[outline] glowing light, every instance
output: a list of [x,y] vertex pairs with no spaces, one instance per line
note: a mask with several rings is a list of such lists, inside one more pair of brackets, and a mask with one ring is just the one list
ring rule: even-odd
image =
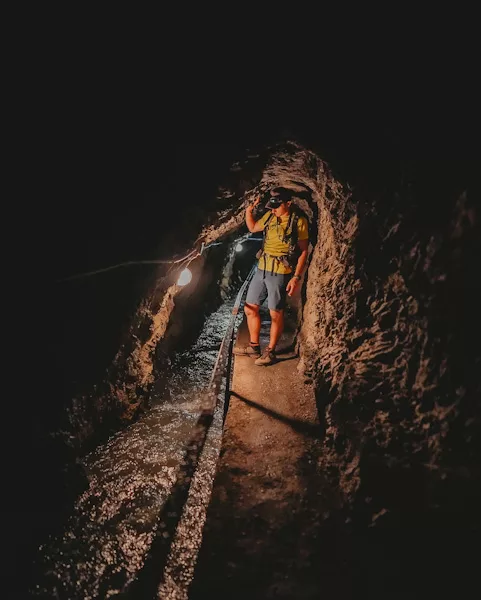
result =
[[177,281],[177,285],[182,286],[184,286],[188,284],[192,279],[192,275],[191,271],[187,268],[185,268],[180,274],[178,279]]
[[237,252],[241,252],[243,248],[242,244],[240,243],[238,243],[235,248],[235,249]]

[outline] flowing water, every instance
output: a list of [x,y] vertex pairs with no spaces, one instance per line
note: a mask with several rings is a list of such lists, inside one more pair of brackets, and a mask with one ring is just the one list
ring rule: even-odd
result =
[[230,298],[208,317],[198,338],[190,349],[174,356],[167,386],[161,397],[153,397],[151,410],[140,420],[116,435],[85,458],[83,464],[90,486],[76,501],[73,512],[61,534],[51,539],[39,549],[41,578],[36,583],[33,591],[34,597],[84,600],[113,597],[126,593],[144,568],[149,550],[155,540],[174,537],[166,564],[158,564],[158,582],[165,567],[162,597],[182,597],[176,573],[182,572],[183,587],[189,584],[201,538],[201,531],[209,498],[222,435],[223,405],[219,402],[203,451],[204,460],[199,462],[199,475],[194,476],[189,497],[176,533],[168,530],[160,516],[175,487],[179,472],[185,461],[186,451],[199,419],[203,391],[207,388],[222,340],[231,317],[234,298]]

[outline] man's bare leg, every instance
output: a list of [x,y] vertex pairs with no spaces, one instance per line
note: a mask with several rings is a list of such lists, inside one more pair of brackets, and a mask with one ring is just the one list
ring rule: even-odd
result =
[[[269,345],[270,349],[274,350],[281,336],[284,326],[284,310],[270,310],[271,321],[270,332],[270,340]],[[260,317],[259,319],[259,328],[260,326]]]
[[245,303],[244,309],[247,319],[247,323],[250,336],[250,340],[251,344],[259,344],[260,331],[261,327],[261,320],[259,312],[259,305]]

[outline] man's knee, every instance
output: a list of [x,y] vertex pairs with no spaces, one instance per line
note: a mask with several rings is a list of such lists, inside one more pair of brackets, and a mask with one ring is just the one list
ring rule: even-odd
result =
[[248,316],[253,316],[259,313],[259,307],[258,305],[245,303],[244,307],[244,311],[247,317]]
[[277,310],[270,309],[270,314],[272,321],[279,322],[277,321],[282,321],[283,317],[283,309]]

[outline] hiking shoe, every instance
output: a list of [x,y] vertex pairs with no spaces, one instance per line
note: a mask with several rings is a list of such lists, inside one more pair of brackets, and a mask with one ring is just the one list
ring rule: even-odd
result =
[[242,346],[235,346],[232,352],[236,355],[240,355],[253,357],[257,358],[261,356],[260,346],[253,346],[250,344]]
[[272,350],[268,347],[267,347],[259,358],[255,361],[255,365],[262,366],[267,366],[276,362],[277,362],[277,358],[274,350]]

